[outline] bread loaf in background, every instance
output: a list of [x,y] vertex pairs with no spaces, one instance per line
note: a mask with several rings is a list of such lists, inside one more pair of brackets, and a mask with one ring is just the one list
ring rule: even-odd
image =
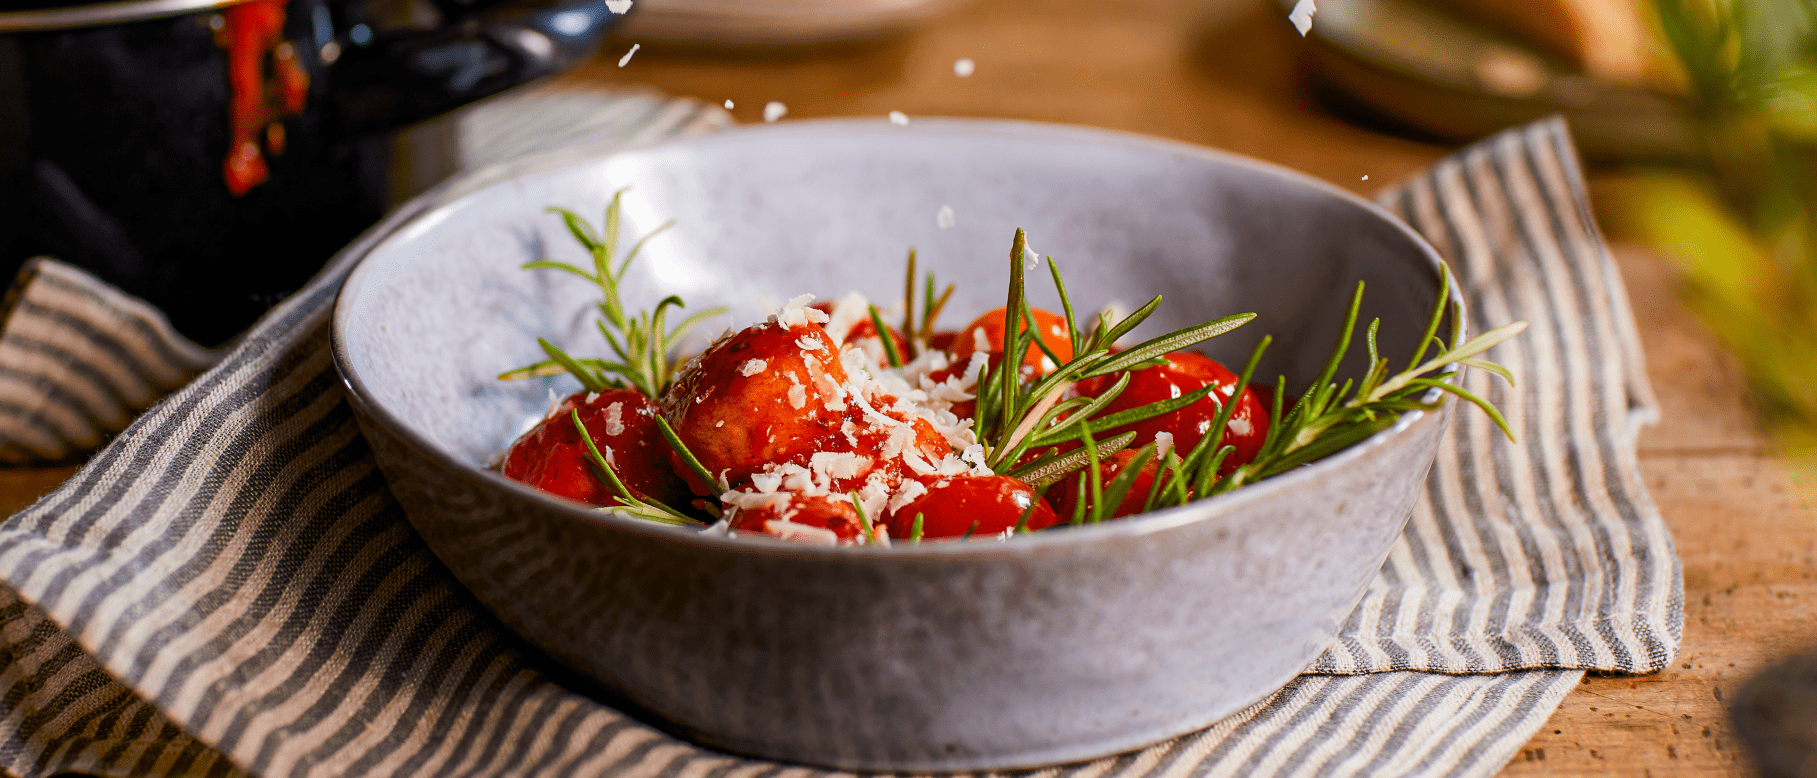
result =
[[1644,0],[1426,0],[1432,4],[1495,26],[1541,49],[1567,59],[1594,77],[1636,84],[1662,85],[1671,83],[1670,72],[1655,41]]

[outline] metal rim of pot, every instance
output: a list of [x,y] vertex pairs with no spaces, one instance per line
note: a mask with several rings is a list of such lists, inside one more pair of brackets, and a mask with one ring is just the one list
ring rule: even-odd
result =
[[127,1],[0,12],[0,32],[37,31],[73,28],[136,21],[181,15],[220,8],[238,4],[246,0],[127,0]]

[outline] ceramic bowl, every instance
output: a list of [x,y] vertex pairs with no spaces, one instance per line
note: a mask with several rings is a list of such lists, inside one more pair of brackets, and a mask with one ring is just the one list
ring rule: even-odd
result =
[[[1003,122],[918,120],[907,128],[876,121],[790,122],[593,158],[495,184],[427,213],[374,247],[345,285],[333,321],[335,355],[363,427],[407,516],[452,572],[505,623],[554,657],[702,743],[762,757],[856,770],[933,770],[1026,767],[1114,754],[1206,726],[1267,696],[1307,666],[1333,637],[1399,535],[1445,424],[1444,413],[1408,414],[1395,427],[1326,460],[1232,494],[1129,520],[998,541],[839,548],[709,536],[585,509],[506,480],[486,467],[559,395],[578,388],[568,377],[501,384],[495,374],[542,358],[535,339],[545,335],[576,354],[602,353],[587,283],[556,272],[517,269],[537,257],[587,262],[548,205],[598,216],[614,191],[625,186],[624,233],[634,238],[673,218],[678,226],[651,241],[627,278],[626,298],[647,305],[673,292],[695,308],[726,304],[741,326],[798,292],[835,296],[856,289],[879,301],[898,300],[906,250],[917,247],[921,266],[960,286],[947,310],[959,322],[1002,303],[1014,228],[1027,228],[1033,248],[1058,258],[1081,309],[1167,297],[1143,335],[1247,310],[1260,314],[1253,324],[1205,344],[1211,357],[1238,364],[1264,332],[1277,338],[1259,373],[1305,385],[1327,356],[1355,282],[1368,282],[1364,317],[1379,317],[1385,354],[1406,360],[1438,289],[1438,257],[1412,231],[1370,204],[1300,174],[1202,148],[1100,131]],[[1035,303],[1056,304],[1042,274],[1030,274]]]

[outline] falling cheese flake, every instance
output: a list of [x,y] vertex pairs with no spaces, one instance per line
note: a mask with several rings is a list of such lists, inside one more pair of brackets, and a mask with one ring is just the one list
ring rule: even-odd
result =
[[970,58],[961,58],[956,60],[953,67],[955,75],[962,78],[969,77],[975,72],[975,62]]
[[1370,177],[1366,174],[1361,176],[1361,180],[1364,181],[1368,181]]
[[727,110],[732,110],[734,107],[734,101],[730,99],[726,99],[723,104],[724,108]]
[[1313,17],[1317,10],[1314,0],[1299,0],[1289,15],[1289,19],[1302,36],[1307,35],[1311,29]]
[[950,205],[943,205],[936,214],[936,224],[941,230],[949,229],[955,226],[956,222],[955,214]]
[[604,0],[604,3],[610,12],[621,15],[626,13],[632,6],[634,0]]
[[779,101],[771,101],[765,104],[763,111],[763,118],[766,123],[772,123],[782,118],[786,115],[788,110],[786,105]]
[[909,119],[902,111],[891,111],[889,114],[889,120],[891,124],[899,126],[905,126],[909,124]]
[[632,56],[640,49],[640,44],[634,43],[630,50],[625,53],[618,62],[618,66],[622,68],[626,66],[632,58]]

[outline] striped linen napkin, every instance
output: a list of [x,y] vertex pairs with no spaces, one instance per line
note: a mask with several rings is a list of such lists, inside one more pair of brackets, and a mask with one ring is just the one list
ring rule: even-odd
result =
[[52,463],[79,459],[103,445],[107,437],[122,431],[139,413],[216,362],[221,356],[182,338],[157,309],[110,286],[79,268],[52,260],[38,259],[26,263],[9,292],[0,326],[0,464]]
[[[421,776],[611,775],[626,778],[812,778],[826,772],[720,754],[684,742],[568,687],[561,672],[498,625],[441,567],[402,517],[357,430],[328,352],[331,301],[347,272],[386,232],[440,201],[524,167],[526,163],[467,176],[405,207],[341,254],[314,283],[271,313],[213,369],[145,414],[59,490],[0,525],[0,767],[21,777],[75,771],[104,775]],[[1232,775],[1485,775],[1500,769],[1587,671],[1654,672],[1672,659],[1683,621],[1679,564],[1635,467],[1634,434],[1654,411],[1624,290],[1587,210],[1583,183],[1562,122],[1549,121],[1509,131],[1451,157],[1381,199],[1426,235],[1455,266],[1481,331],[1491,324],[1526,318],[1533,328],[1490,355],[1522,377],[1511,391],[1476,371],[1466,384],[1504,407],[1522,442],[1500,439],[1480,413],[1458,413],[1407,531],[1341,635],[1311,670],[1265,701],[1206,730],[1129,754],[1029,773],[1042,778]],[[697,132],[712,126],[694,105],[667,118],[602,127],[594,140]]]

